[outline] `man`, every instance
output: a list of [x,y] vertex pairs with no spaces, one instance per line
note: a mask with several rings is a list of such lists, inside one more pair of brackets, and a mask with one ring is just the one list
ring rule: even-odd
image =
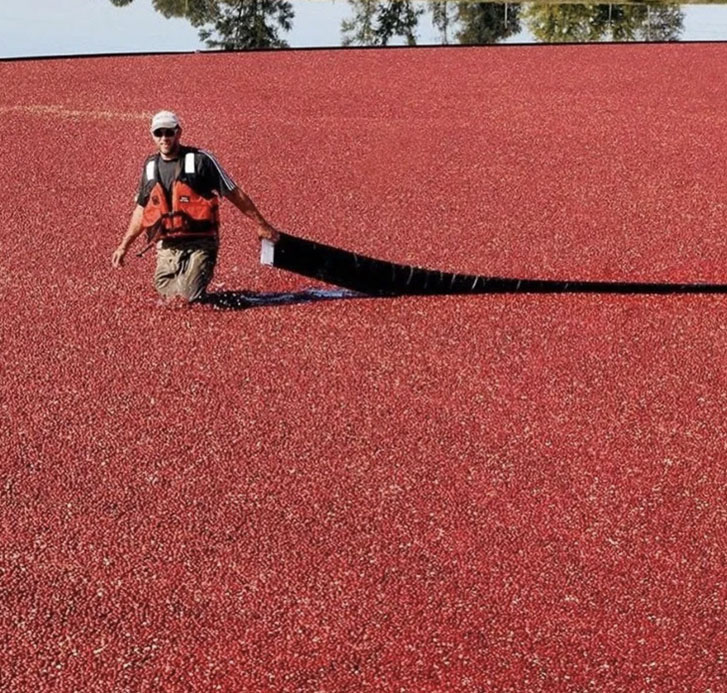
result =
[[136,204],[127,231],[112,257],[113,268],[122,268],[128,248],[145,231],[150,245],[156,243],[157,259],[154,283],[158,292],[165,297],[181,296],[190,302],[204,299],[216,264],[219,242],[219,197],[226,197],[244,214],[258,224],[258,237],[275,241],[278,237],[278,231],[266,221],[252,201],[234,182],[210,153],[180,144],[182,129],[178,117],[170,111],[162,111],[153,116],[150,129],[159,152],[147,158],[136,198]]

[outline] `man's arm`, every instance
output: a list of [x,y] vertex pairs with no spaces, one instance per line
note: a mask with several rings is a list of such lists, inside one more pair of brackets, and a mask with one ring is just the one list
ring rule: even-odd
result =
[[265,238],[274,242],[278,240],[279,236],[278,232],[260,213],[251,199],[238,187],[237,187],[226,196],[239,210],[249,218],[257,223],[259,227],[258,231],[258,235],[261,239]]
[[129,247],[134,241],[143,231],[142,222],[144,207],[137,204],[134,210],[127,230],[120,244],[113,254],[112,259],[112,266],[116,268],[122,267],[124,263],[124,258]]

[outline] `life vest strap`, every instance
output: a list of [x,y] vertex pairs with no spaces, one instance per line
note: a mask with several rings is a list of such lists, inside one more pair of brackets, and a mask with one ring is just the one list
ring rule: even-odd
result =
[[[216,230],[217,226],[213,221],[205,220],[197,220],[192,217],[185,211],[178,210],[167,213],[161,216],[159,220],[159,234],[162,238],[167,237],[199,235],[214,235]],[[175,219],[179,219],[179,225],[175,226]]]
[[189,152],[185,155],[184,164],[184,170],[186,174],[195,174],[195,152]]

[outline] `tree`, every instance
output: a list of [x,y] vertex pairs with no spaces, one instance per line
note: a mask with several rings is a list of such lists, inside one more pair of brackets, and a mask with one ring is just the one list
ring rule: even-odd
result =
[[586,42],[596,40],[601,28],[595,26],[595,5],[574,4],[554,5],[533,3],[526,8],[524,15],[529,29],[537,40],[544,43],[576,42]]
[[644,9],[646,15],[640,29],[641,39],[649,41],[678,41],[683,30],[684,14],[679,4],[668,4],[648,3]]
[[442,39],[442,44],[449,44],[449,32],[450,24],[456,20],[456,13],[451,11],[455,4],[454,2],[440,1],[430,1],[429,4],[432,14],[432,22],[435,27],[440,30]]
[[484,44],[493,44],[520,32],[520,4],[514,4],[506,3],[502,4],[479,2],[475,3],[467,2],[459,2],[457,14],[462,29],[456,34],[460,43],[477,45]]
[[294,14],[291,3],[284,0],[223,0],[218,3],[211,20],[199,33],[201,39],[205,41],[208,47],[235,50],[255,48],[275,48],[285,47],[289,45],[279,36],[279,30],[290,31]]
[[390,39],[395,36],[405,37],[408,45],[416,45],[416,36],[415,31],[420,15],[424,12],[423,8],[415,9],[411,1],[401,2],[394,1],[381,3],[378,15],[379,25],[379,34],[381,41],[380,45],[387,45]]
[[538,41],[549,43],[564,42],[631,41],[637,40],[656,41],[677,40],[683,29],[684,16],[678,5],[666,5],[655,3],[637,5],[622,5],[606,4],[594,5],[576,4],[562,5],[532,4],[528,6],[524,14],[528,27]]
[[[188,19],[193,26],[199,29],[199,35],[208,47],[230,50],[285,47],[289,45],[280,37],[280,31],[290,31],[294,14],[292,3],[285,0],[153,0],[153,7],[166,17],[182,17]],[[134,0],[110,0],[114,5],[121,6],[128,4]]]
[[412,1],[400,1],[378,2],[371,0],[348,0],[354,11],[354,15],[351,19],[342,21],[343,45],[386,46],[393,37],[398,36],[404,37],[409,45],[416,45],[416,36],[415,32],[419,18],[424,11],[423,7],[416,9]]
[[193,26],[199,27],[211,21],[215,15],[219,4],[217,0],[152,0],[153,7],[167,18],[176,17],[184,18],[188,19]]
[[342,42],[343,46],[356,45],[369,46],[376,45],[375,23],[378,3],[373,0],[348,0],[354,11],[354,16],[350,19],[342,21],[341,28],[343,37]]

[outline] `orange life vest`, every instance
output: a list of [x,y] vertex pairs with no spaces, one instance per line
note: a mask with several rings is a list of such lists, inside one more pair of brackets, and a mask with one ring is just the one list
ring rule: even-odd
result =
[[171,207],[158,175],[158,157],[147,162],[147,181],[155,180],[143,213],[142,224],[147,233],[163,239],[176,238],[217,237],[219,225],[219,203],[216,195],[207,198],[197,193],[190,184],[193,180],[195,171],[194,162],[195,152],[187,152],[184,156],[184,165],[179,161],[171,192]]

